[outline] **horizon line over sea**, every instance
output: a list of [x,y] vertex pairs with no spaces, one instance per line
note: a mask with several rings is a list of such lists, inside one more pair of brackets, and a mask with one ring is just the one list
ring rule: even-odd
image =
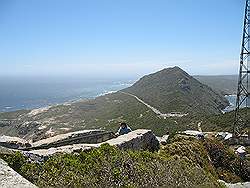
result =
[[101,78],[94,79],[90,79],[82,77],[80,79],[79,77],[75,78],[74,77],[68,78],[48,78],[38,79],[16,78],[11,79],[2,77],[0,79],[0,112],[7,112],[25,109],[33,109],[56,105],[65,103],[72,102],[83,99],[91,99],[113,92],[123,89],[132,85],[136,80],[135,78],[117,78],[99,79]]
[[[112,78],[91,78],[77,75],[79,76],[63,77],[32,77],[34,78],[26,77],[8,77],[0,76],[0,112],[7,112],[25,109],[34,109],[57,105],[65,103],[71,103],[79,100],[86,99],[91,99],[107,94],[115,92],[128,87],[132,85],[138,78],[133,77],[127,78],[120,78],[116,77]],[[235,95],[228,95],[224,97],[226,97],[229,101],[230,105],[222,111],[227,112],[234,110],[235,106]]]

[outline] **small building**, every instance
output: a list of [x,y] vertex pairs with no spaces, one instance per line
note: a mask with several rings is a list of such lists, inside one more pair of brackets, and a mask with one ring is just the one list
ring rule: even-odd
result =
[[236,154],[240,156],[241,159],[244,159],[246,156],[246,148],[244,146],[240,146],[235,152]]

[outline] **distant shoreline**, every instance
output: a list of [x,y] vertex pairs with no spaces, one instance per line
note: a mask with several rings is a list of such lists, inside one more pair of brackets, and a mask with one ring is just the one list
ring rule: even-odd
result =
[[[56,103],[52,104],[42,105],[38,107],[31,108],[27,108],[13,109],[13,107],[9,106],[4,107],[7,109],[12,109],[14,110],[10,110],[2,111],[1,109],[0,113],[5,113],[18,111],[25,110],[32,110],[30,111],[37,109],[47,108],[63,105],[72,105],[70,104],[75,103],[89,100],[93,100],[99,97],[104,96],[109,94],[118,92],[120,90],[112,90],[108,91],[102,92],[101,93],[92,97],[84,98],[81,97],[76,99],[72,99],[61,103]],[[124,84],[127,86],[131,85],[133,84]]]
[[20,80],[16,83],[11,81],[9,82],[4,82],[0,80],[0,87],[3,91],[0,95],[0,113],[11,112],[22,110],[30,110],[66,104],[72,103],[83,100],[90,100],[106,94],[115,92],[128,87],[134,83],[134,80],[128,79],[127,80],[117,79],[104,81],[94,80],[89,81],[87,80],[72,80],[68,81],[61,80],[60,82],[52,80],[45,83],[36,82],[27,80]]
[[[15,111],[28,110],[33,110],[37,109],[46,108],[57,106],[64,105],[71,105],[73,103],[89,100],[92,100],[105,95],[118,92],[120,90],[113,90],[111,91],[106,91],[99,94],[95,96],[87,98],[79,98],[66,101],[61,103],[57,103],[45,105],[39,106],[41,107],[29,108],[23,108],[10,110],[4,111],[0,111],[0,113],[15,112]],[[232,99],[230,101],[230,98],[234,98],[237,96],[234,94],[228,94],[230,95],[225,95],[230,104],[230,105],[226,107],[226,108],[222,110],[223,113],[233,111],[235,107],[235,103],[234,105]],[[6,109],[12,109],[12,107],[11,106],[7,106]],[[131,83],[130,85],[132,85]]]

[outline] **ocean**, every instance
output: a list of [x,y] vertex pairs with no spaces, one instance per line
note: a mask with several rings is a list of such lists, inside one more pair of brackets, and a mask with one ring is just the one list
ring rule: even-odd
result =
[[[0,112],[5,112],[18,110],[23,109],[31,109],[49,106],[77,100],[82,99],[90,99],[102,95],[120,90],[130,86],[136,81],[136,78],[88,78],[72,76],[73,77],[5,77],[1,76],[0,79]],[[227,112],[231,111],[235,109],[236,95],[228,95],[224,96],[229,100],[230,104],[223,112]]]
[[[235,95],[227,95],[224,97],[226,97],[230,104],[230,105],[223,110],[223,112],[229,112],[233,110],[235,110],[236,106],[236,102],[237,96]],[[244,102],[241,106],[241,108],[244,107],[246,107],[246,102],[245,104]],[[250,99],[248,96],[249,101],[248,99],[248,104],[247,106],[250,106]]]
[[119,90],[130,86],[134,83],[135,79],[127,78],[95,78],[73,77],[37,77],[0,77],[0,112],[14,111],[21,109],[31,109],[43,107],[51,105],[60,104],[65,102],[74,101],[81,99],[90,99],[107,93],[114,92]]

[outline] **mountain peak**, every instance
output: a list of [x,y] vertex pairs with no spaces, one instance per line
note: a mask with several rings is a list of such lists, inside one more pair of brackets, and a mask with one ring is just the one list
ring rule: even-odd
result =
[[157,72],[143,77],[132,86],[124,90],[124,91],[135,95],[163,112],[168,113],[174,112],[189,113],[220,113],[222,108],[226,107],[228,104],[227,100],[221,95],[212,90],[210,87],[201,83],[179,67],[175,66],[176,67],[166,68]]
[[172,67],[171,67],[163,69],[163,70],[167,70],[178,71],[183,71],[180,67],[176,66]]
[[169,77],[167,78],[171,77],[171,75],[175,77],[181,77],[185,78],[183,77],[189,78],[190,76],[190,75],[179,67],[178,66],[174,66],[174,67],[165,68],[159,71],[152,74],[147,75],[142,78],[149,77],[159,77],[163,78],[164,77]]

